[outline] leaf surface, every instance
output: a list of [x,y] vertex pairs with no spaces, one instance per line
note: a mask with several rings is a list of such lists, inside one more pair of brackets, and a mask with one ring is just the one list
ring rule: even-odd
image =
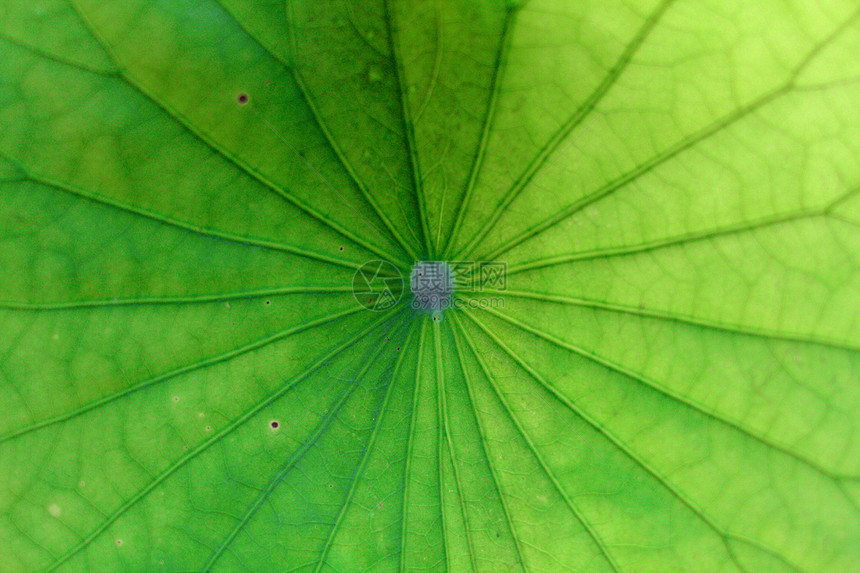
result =
[[[129,0],[0,1],[0,343],[0,571],[401,571],[839,573],[860,569],[860,81],[860,18],[854,2],[671,0],[381,0],[367,1]],[[423,260],[504,263],[504,286],[476,269],[477,286],[453,291],[458,306],[433,314],[412,309],[409,287],[391,307],[354,286],[408,282],[414,262]],[[386,275],[362,274],[368,261],[390,261],[401,277]]]

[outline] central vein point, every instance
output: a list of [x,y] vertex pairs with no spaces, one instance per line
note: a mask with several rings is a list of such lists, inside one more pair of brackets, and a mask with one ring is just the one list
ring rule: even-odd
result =
[[410,278],[410,287],[414,297],[412,306],[416,309],[434,313],[434,320],[441,320],[442,312],[451,306],[455,283],[453,270],[447,262],[441,261],[419,261],[413,266]]

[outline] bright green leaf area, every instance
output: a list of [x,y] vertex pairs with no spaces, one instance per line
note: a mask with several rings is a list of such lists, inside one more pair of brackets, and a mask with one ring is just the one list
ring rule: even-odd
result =
[[[404,572],[815,573],[860,571],[860,22],[855,0],[0,0],[0,572]],[[390,260],[407,280],[416,260],[505,262],[507,285],[454,290],[457,306],[437,315],[412,309],[410,290],[391,309],[368,311],[351,293],[357,269],[372,260]]]

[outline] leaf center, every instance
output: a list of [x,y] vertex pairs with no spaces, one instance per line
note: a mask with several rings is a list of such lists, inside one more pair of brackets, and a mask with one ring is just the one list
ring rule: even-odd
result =
[[436,321],[442,320],[442,311],[452,306],[452,297],[455,287],[454,273],[450,265],[444,261],[419,261],[413,266],[410,276],[410,288],[413,295],[413,308],[420,311],[432,312]]

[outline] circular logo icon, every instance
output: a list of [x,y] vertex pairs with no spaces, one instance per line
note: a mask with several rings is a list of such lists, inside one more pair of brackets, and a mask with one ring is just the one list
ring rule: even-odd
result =
[[352,291],[355,298],[364,308],[374,311],[383,311],[391,308],[400,301],[403,294],[404,282],[402,275],[399,269],[389,261],[381,260],[373,260],[365,263],[357,270],[353,278]]

